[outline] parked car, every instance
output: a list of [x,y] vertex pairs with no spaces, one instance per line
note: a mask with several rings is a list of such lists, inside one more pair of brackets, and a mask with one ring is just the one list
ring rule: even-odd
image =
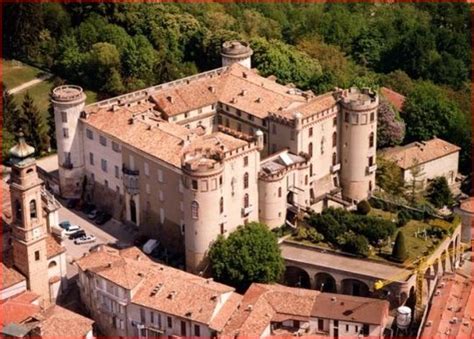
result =
[[95,208],[91,210],[87,215],[88,218],[92,220],[96,218],[99,212],[96,208]]
[[72,226],[72,225],[68,220],[64,220],[66,221],[61,221],[63,222],[59,223],[59,226],[63,229],[67,230],[68,228]]
[[71,240],[76,239],[81,237],[86,236],[86,232],[83,230],[81,229],[69,235],[69,239]]
[[68,236],[80,230],[81,228],[79,226],[75,225],[71,225],[65,232],[65,235],[69,235]]
[[95,223],[99,225],[103,225],[104,224],[111,219],[111,215],[105,212],[99,212],[96,218],[95,219]]
[[96,241],[96,239],[94,235],[90,234],[82,237],[75,240],[74,241],[75,244],[81,244],[92,243]]
[[66,207],[70,209],[71,209],[75,208],[78,204],[79,203],[79,199],[71,198],[73,199],[68,199],[66,203]]

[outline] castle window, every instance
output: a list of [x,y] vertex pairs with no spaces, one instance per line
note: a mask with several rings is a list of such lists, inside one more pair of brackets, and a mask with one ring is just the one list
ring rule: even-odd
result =
[[120,146],[119,144],[113,141],[112,142],[112,147],[113,151],[114,151],[118,153],[121,151]]
[[245,156],[244,159],[244,166],[248,166],[248,156]]
[[99,139],[100,144],[104,146],[107,146],[107,140],[104,136],[100,136]]
[[86,135],[88,139],[93,140],[94,136],[93,138],[93,134],[92,130],[88,129],[86,129]]
[[370,156],[368,160],[369,167],[370,165],[371,167],[374,163],[374,157],[372,156]]
[[222,214],[224,211],[224,198],[222,197],[221,196],[219,205],[220,213]]
[[40,252],[39,251],[35,251],[35,261],[39,261],[40,259]]
[[89,159],[90,165],[94,165],[94,155],[93,153],[89,153]]
[[221,175],[219,178],[219,184],[221,187],[223,183],[223,179]]
[[184,118],[188,118],[188,113],[187,111],[184,115]]
[[33,198],[33,200],[31,200],[29,205],[30,211],[30,218],[37,218],[37,209],[36,202]]
[[15,200],[15,212],[16,218],[18,221],[22,221],[22,212],[21,203],[17,200]]
[[61,118],[63,123],[67,123],[68,121],[67,117],[67,113],[63,111],[62,113],[61,111]]
[[290,140],[295,140],[295,132],[296,131],[292,130],[290,132]]
[[337,163],[337,155],[335,151],[332,156],[332,164],[334,167]]
[[374,147],[375,140],[375,136],[374,132],[371,132],[369,136],[369,146],[370,148]]
[[223,235],[225,233],[224,224],[225,223],[221,223],[220,226],[220,234]]
[[310,174],[309,174],[311,178],[313,175],[313,164],[310,164]]
[[63,137],[67,139],[68,137],[69,139],[69,132],[68,128],[63,128]]
[[244,196],[244,208],[248,208],[249,206],[249,196],[250,195],[246,194]]
[[278,197],[281,197],[282,195],[282,189],[280,186],[278,189]]
[[350,113],[346,112],[344,117],[344,121],[348,123],[350,122]]
[[352,116],[352,124],[358,124],[359,120],[358,122],[359,115],[355,113],[353,113]]
[[334,132],[332,136],[332,146],[335,147],[337,146],[337,132]]
[[193,190],[197,190],[198,188],[198,184],[197,180],[192,180],[192,188]]
[[272,134],[276,134],[276,124],[272,124]]
[[199,204],[195,201],[194,200],[191,204],[191,215],[193,219],[198,219],[199,217]]
[[333,118],[333,126],[337,126],[337,116]]
[[374,122],[375,118],[375,112],[371,112],[370,115],[370,122]]
[[119,178],[119,168],[116,164],[115,166],[115,177],[118,178]]
[[308,185],[308,175],[305,175],[305,185]]
[[313,144],[311,143],[309,143],[308,148],[308,153],[311,157],[313,154]]
[[245,173],[244,176],[243,181],[244,179],[244,189],[247,189],[249,185],[249,177],[248,173]]
[[321,154],[324,154],[324,148],[325,140],[324,136],[321,140],[321,151],[320,149]]
[[229,119],[226,119],[225,125],[228,129],[230,125]]
[[254,121],[254,116],[253,116],[249,114],[248,113],[248,118],[250,121]]
[[313,135],[313,129],[311,126],[309,129],[309,137],[312,137]]
[[107,172],[107,160],[103,159],[101,159],[101,167],[102,171]]

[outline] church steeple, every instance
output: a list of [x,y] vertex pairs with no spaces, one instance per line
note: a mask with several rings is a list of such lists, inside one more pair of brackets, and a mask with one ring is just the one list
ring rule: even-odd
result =
[[27,279],[29,289],[43,297],[46,302],[50,300],[47,265],[46,238],[47,234],[43,214],[41,195],[42,180],[37,175],[35,158],[31,157],[33,156],[35,149],[27,144],[22,133],[20,131],[18,144],[10,149],[10,154],[12,158],[12,167],[10,188],[10,192],[12,211],[12,223],[13,259],[14,265]]

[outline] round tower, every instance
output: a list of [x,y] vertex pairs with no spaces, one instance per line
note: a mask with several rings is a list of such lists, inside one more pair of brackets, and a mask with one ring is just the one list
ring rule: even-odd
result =
[[253,54],[253,50],[252,50],[247,42],[239,41],[227,41],[223,43],[222,48],[221,57],[222,55],[222,66],[229,66],[235,63],[238,63],[250,69],[251,67],[251,55]]
[[206,149],[204,150],[198,149],[184,155],[182,162],[184,188],[183,195],[184,217],[184,230],[186,254],[186,270],[192,272],[196,273],[204,269],[206,265],[206,255],[210,245],[216,239],[218,235],[223,233],[226,209],[232,208],[223,204],[223,195],[222,191],[223,183],[223,155],[219,151]]
[[82,133],[78,125],[81,114],[85,104],[86,96],[81,87],[69,85],[57,87],[53,90],[52,101],[54,109],[58,154],[60,189],[62,196],[68,198],[80,196],[81,190],[81,181],[84,174],[84,157]]
[[375,186],[376,156],[377,110],[379,101],[377,94],[367,88],[360,90],[356,88],[352,88],[342,92],[340,98],[340,104],[342,116],[341,120],[340,129],[341,140],[339,148],[342,161],[340,175],[343,196],[353,202],[357,202],[367,198]]

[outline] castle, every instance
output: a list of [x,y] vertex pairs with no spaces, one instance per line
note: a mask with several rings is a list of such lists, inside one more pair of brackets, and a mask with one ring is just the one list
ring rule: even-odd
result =
[[85,93],[80,87],[68,85],[54,89],[52,101],[54,105],[59,167],[60,188],[62,197],[83,197],[110,211],[117,218],[134,225],[143,233],[158,239],[167,246],[186,253],[186,270],[197,272],[205,268],[206,251],[219,234],[228,234],[238,226],[251,221],[259,221],[273,228],[293,222],[294,216],[302,209],[309,207],[317,211],[328,206],[349,206],[367,197],[375,186],[376,134],[378,95],[368,89],[338,89],[322,95],[277,83],[274,77],[263,77],[251,68],[252,49],[246,42],[231,41],[224,43],[222,50],[223,67],[85,106]]

